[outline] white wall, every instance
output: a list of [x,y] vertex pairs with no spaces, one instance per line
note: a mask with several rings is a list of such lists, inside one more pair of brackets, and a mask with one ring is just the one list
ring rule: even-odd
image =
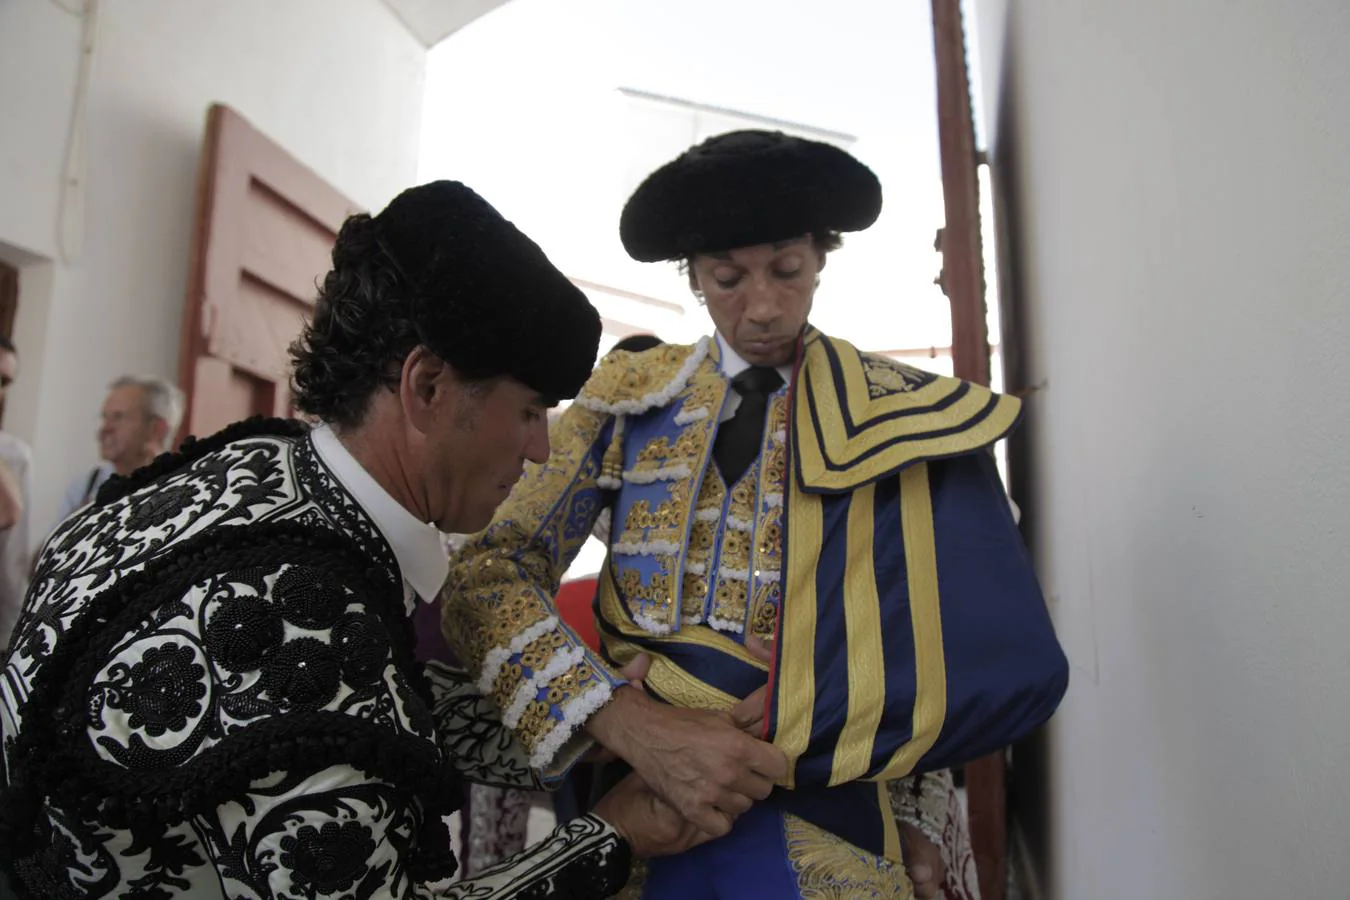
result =
[[1054,895],[1064,900],[1350,897],[1350,414],[1350,166],[1350,6],[1343,1],[1167,0],[1085,4],[1078,0],[978,0],[988,106],[1006,115],[994,138],[995,161],[1021,198],[1013,220],[1024,247],[1019,266],[1030,331],[1031,378],[1048,384],[1029,407],[1038,491],[1033,500],[1041,569],[1074,668],[1070,693],[1051,729]]
[[[177,376],[179,335],[195,200],[196,172],[207,107],[213,102],[226,103],[357,202],[376,209],[416,178],[425,50],[379,0],[101,0],[88,96],[83,205],[71,214],[84,239],[80,258],[66,263],[57,242],[61,173],[75,92],[81,22],[49,0],[6,0],[0,11],[0,254],[30,262],[41,257],[56,263],[23,269],[18,329],[22,369],[5,425],[32,443],[35,453],[35,526],[40,530],[50,523],[63,484],[97,457],[93,434],[105,383],[125,370]],[[81,0],[61,0],[74,9]]]

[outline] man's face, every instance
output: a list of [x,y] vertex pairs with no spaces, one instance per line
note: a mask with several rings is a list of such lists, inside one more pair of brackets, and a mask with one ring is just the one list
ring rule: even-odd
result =
[[737,249],[720,253],[698,254],[691,262],[691,275],[702,294],[717,330],[742,358],[753,365],[782,366],[792,362],[797,338],[805,323],[811,308],[817,276],[825,260],[808,236],[798,239]]
[[435,429],[427,434],[428,490],[432,513],[438,528],[447,533],[474,533],[485,528],[522,474],[526,461],[545,463],[549,455],[547,404],[537,392],[508,377],[484,383],[456,384],[449,414],[439,418]]
[[7,350],[0,350],[0,400],[4,399],[17,376],[18,361],[15,354]]
[[149,415],[143,391],[136,386],[123,386],[111,389],[102,408],[98,435],[101,457],[119,469],[134,468],[160,452],[167,427],[162,419]]

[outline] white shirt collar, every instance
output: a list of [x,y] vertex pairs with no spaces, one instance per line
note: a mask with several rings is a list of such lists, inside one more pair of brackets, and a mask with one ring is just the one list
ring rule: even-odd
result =
[[328,425],[320,424],[311,431],[311,437],[317,454],[341,484],[357,501],[369,516],[391,547],[405,583],[424,601],[433,602],[448,576],[448,557],[443,545],[440,532],[432,525],[422,522],[387,492],[361,465],[351,454]]
[[[715,336],[720,352],[720,364],[723,372],[730,380],[745,370],[751,368],[751,364],[742,358],[723,337],[719,332],[715,332]],[[784,384],[790,384],[793,366],[789,365],[776,367],[776,370],[783,379]]]

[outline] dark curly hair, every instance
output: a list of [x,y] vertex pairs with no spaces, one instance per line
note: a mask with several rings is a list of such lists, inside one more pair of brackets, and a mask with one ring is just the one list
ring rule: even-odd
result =
[[380,245],[374,221],[368,214],[356,214],[344,222],[332,251],[332,268],[322,281],[313,315],[299,337],[288,347],[293,366],[292,383],[293,401],[299,410],[341,428],[360,425],[376,390],[396,388],[403,359],[421,342],[412,315],[412,298],[400,280],[397,267]]

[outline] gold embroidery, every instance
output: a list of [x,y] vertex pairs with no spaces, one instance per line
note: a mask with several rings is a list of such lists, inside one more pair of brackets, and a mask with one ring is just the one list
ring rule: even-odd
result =
[[747,533],[724,528],[722,542],[722,553],[721,560],[723,569],[728,567],[740,570],[747,570],[749,565],[750,543],[751,536]]
[[675,463],[696,461],[703,444],[700,426],[691,426],[683,429],[673,445],[666,436],[653,437],[637,454],[636,461],[638,469],[657,468]]
[[[721,544],[709,621],[716,620],[723,628],[733,624],[738,631],[747,618],[749,588],[748,579],[754,576],[750,571],[752,534],[728,527],[724,519],[713,532],[720,533]],[[727,510],[727,518],[753,524],[756,520],[755,499],[759,468],[758,462],[754,462],[732,490],[730,504]],[[746,574],[739,578],[728,577],[728,570]]]
[[[444,592],[442,628],[449,645],[470,672],[481,675],[489,653],[505,651],[520,634],[554,614],[552,599],[561,576],[588,536],[602,508],[597,501],[600,461],[599,438],[612,417],[574,403],[550,428],[551,456],[544,465],[529,464],[525,478],[515,488],[487,530],[470,541],[453,562]],[[603,661],[590,653],[575,666],[584,678],[558,680],[554,703],[531,700],[514,731],[532,755],[558,724],[556,712],[602,677]],[[526,669],[507,660],[492,684],[492,698],[500,709],[510,708],[524,682]],[[561,628],[554,628],[520,648],[543,666],[561,646],[570,642]]]
[[698,345],[678,345],[670,344],[639,353],[626,353],[610,354],[603,358],[583,389],[580,399],[600,403],[612,407],[619,403],[639,401],[664,390],[677,391],[684,386],[674,384],[690,355],[696,351]]
[[[820,336],[808,342],[795,401],[794,418],[796,463],[803,487],[813,491],[843,491],[881,479],[919,461],[977,451],[1006,435],[1017,422],[1021,401],[957,379],[924,374],[925,381],[906,390],[874,396],[868,378],[867,362],[878,372],[883,367],[904,379],[905,373],[891,364],[863,354],[846,341]],[[838,376],[832,364],[831,353],[839,366]]]
[[784,429],[787,421],[787,392],[782,392],[774,395],[770,405],[767,432],[770,437],[776,440],[775,436]]
[[731,513],[736,514],[748,513],[753,504],[755,498],[756,478],[751,476],[758,475],[758,466],[753,463],[751,467],[732,490],[731,495]]
[[750,627],[750,634],[765,641],[772,641],[776,630],[780,587],[778,583],[760,584],[756,588]]
[[625,665],[640,652],[649,652],[652,660],[644,684],[667,702],[682,708],[721,710],[729,710],[740,701],[732,696],[690,674],[666,657],[644,650],[636,645],[616,638],[607,643],[608,650],[621,665]]
[[680,414],[687,417],[694,415],[700,410],[706,411],[708,418],[716,418],[721,409],[726,389],[725,379],[719,378],[715,379],[694,379],[680,397]]
[[528,649],[521,654],[519,665],[537,671],[549,663],[557,650],[566,645],[566,640],[561,632],[552,632],[547,635],[531,643]]
[[[767,673],[768,666],[757,659],[740,643],[707,627],[692,627],[661,636],[663,642],[700,646],[729,656]],[[634,623],[622,605],[616,585],[611,573],[607,569],[601,573],[599,595],[600,617],[623,636],[649,638],[649,634]],[[623,638],[615,638],[606,631],[600,634],[608,650]],[[659,650],[648,650],[655,657]]]
[[[624,599],[632,606],[637,602],[644,606],[655,605],[669,605],[672,598],[671,589],[671,578],[667,571],[660,571],[652,575],[649,582],[644,582],[642,574],[637,569],[627,568],[620,573],[620,585]],[[670,556],[662,560],[673,560]]]
[[714,597],[714,603],[711,618],[735,625],[742,625],[747,609],[747,587],[746,582],[729,579],[719,579]]
[[913,900],[913,889],[902,864],[871,854],[791,814],[784,814],[784,830],[789,861],[796,876],[802,900],[852,900],[859,897],[874,897],[892,900]]
[[653,512],[650,500],[644,499],[634,502],[627,513],[619,539],[623,543],[635,543],[661,541],[678,544],[683,539],[683,527],[688,515],[688,505],[689,487],[687,482],[671,482],[664,486],[668,495]]
[[671,555],[654,556],[661,569],[645,580],[641,572],[634,568],[623,568],[619,574],[619,586],[623,597],[634,617],[649,631],[654,629],[679,628],[675,614],[676,586],[673,574],[678,566],[678,558]]
[[549,703],[536,700],[531,700],[525,708],[514,730],[518,735],[537,735],[542,737],[550,731],[553,723],[550,713],[551,708]]
[[718,529],[718,521],[698,518],[700,514],[714,513],[720,521],[726,489],[714,466],[709,464],[698,493],[695,513],[686,547],[682,605],[682,616],[688,622],[703,622],[712,578],[707,569],[711,562]]
[[[783,538],[781,520],[781,508],[775,508],[767,511],[757,531],[758,543],[758,552],[763,557],[781,557]],[[762,571],[771,567],[762,562],[759,567]]]
[[923,386],[935,377],[931,374],[884,357],[868,355],[862,358],[862,363],[868,382],[870,395],[875,398],[894,393],[907,393]]
[[[447,635],[457,635],[460,642],[451,645],[467,660],[483,660],[492,648],[509,646],[513,636],[546,618],[549,614],[540,604],[538,596],[525,585],[517,585],[504,591],[481,590],[473,598],[476,602],[464,602],[467,597],[456,601],[447,593],[443,595],[442,626]],[[508,704],[515,689],[503,683],[500,694],[496,695],[503,704]]]
[[623,445],[624,417],[618,416],[615,420],[614,427],[610,442],[603,456],[600,477],[605,479],[611,489],[621,481],[623,468]]
[[706,604],[710,583],[707,577],[686,571],[683,581],[682,609],[681,613],[684,620],[689,623],[695,623],[704,621],[704,609]]
[[763,474],[765,489],[772,485],[778,491],[785,482],[786,472],[786,447],[781,444],[768,450],[764,458]]
[[700,520],[695,522],[691,530],[689,545],[690,551],[705,555],[709,555],[715,543],[719,523]]

